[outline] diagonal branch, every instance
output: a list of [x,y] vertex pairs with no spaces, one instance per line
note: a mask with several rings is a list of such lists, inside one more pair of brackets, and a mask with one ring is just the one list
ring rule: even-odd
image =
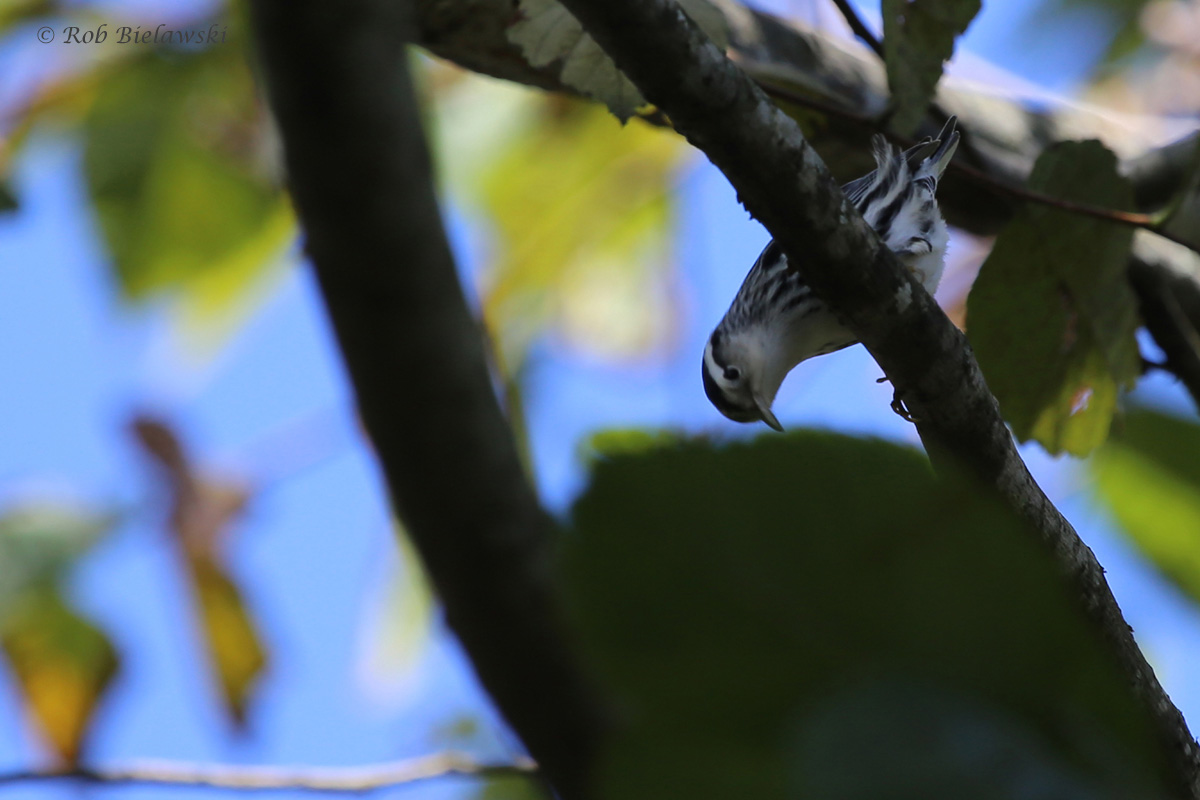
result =
[[1139,299],[1141,314],[1149,331],[1166,356],[1166,369],[1178,377],[1190,393],[1195,403],[1200,407],[1200,340],[1196,320],[1200,320],[1200,256],[1179,246],[1145,235],[1139,235],[1134,242],[1134,257],[1130,269],[1130,281]]
[[123,785],[144,785],[213,788],[246,791],[297,790],[319,792],[350,792],[359,793],[409,785],[438,778],[469,777],[484,779],[507,777],[531,777],[536,775],[536,765],[528,760],[505,763],[480,762],[462,753],[450,751],[388,764],[339,768],[295,768],[206,765],[170,762],[151,762],[115,767],[62,767],[0,773],[0,787],[26,783],[45,783],[71,780],[108,786]]
[[881,60],[885,58],[884,48],[881,42],[863,22],[848,0],[832,0],[855,35],[867,45]]
[[1181,796],[1200,797],[1200,749],[1140,652],[1091,551],[1033,481],[1015,447],[964,337],[854,210],[795,123],[693,25],[672,0],[562,0],[649,101],[663,109],[679,131],[725,173],[749,211],[764,224],[794,264],[803,264],[807,281],[841,316],[878,362],[919,421],[918,430],[935,465],[941,472],[963,465],[988,486],[1040,536],[1067,577],[1157,728],[1173,772],[1167,777]]
[[587,796],[587,769],[604,726],[601,710],[566,638],[552,568],[552,524],[527,481],[513,437],[496,400],[480,328],[467,307],[444,231],[432,184],[431,166],[406,61],[411,4],[400,0],[256,0],[251,5],[258,48],[271,104],[282,134],[290,185],[323,298],[353,385],[362,419],[381,463],[390,494],[442,601],[447,621],[464,646],[481,681],[562,798]]

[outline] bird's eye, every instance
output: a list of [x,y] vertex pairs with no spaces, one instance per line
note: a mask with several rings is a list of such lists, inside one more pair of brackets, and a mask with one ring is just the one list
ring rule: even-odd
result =
[[741,378],[741,370],[735,366],[728,366],[724,368],[723,376],[727,381],[736,382]]

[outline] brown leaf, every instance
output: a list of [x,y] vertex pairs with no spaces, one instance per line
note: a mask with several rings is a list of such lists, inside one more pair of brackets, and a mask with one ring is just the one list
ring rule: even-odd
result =
[[57,755],[69,765],[77,764],[96,704],[118,668],[118,657],[111,643],[103,632],[64,603],[57,589],[48,585],[26,593],[6,611],[0,633],[0,642],[20,686],[30,715],[45,735]]
[[132,428],[143,449],[159,464],[167,479],[172,498],[169,526],[182,551],[210,661],[231,718],[240,726],[244,723],[250,695],[267,661],[265,648],[239,591],[224,566],[221,550],[226,534],[241,515],[250,497],[248,489],[240,483],[210,479],[196,470],[175,432],[168,423],[142,415],[133,419]]
[[172,506],[170,525],[190,554],[215,553],[224,534],[244,509],[249,499],[249,492],[243,485],[231,482],[210,480],[197,473],[186,454],[178,437],[167,423],[145,416],[138,416],[131,425],[141,445],[157,462],[165,473],[172,491]]

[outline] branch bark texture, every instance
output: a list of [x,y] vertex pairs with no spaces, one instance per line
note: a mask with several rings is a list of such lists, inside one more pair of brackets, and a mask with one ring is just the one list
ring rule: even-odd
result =
[[378,454],[393,501],[438,591],[448,621],[468,653],[481,681],[563,798],[586,797],[587,773],[603,724],[599,705],[577,665],[564,633],[551,566],[552,525],[527,481],[509,427],[497,403],[487,364],[481,331],[464,300],[434,194],[430,162],[406,61],[411,4],[396,0],[254,0],[251,8],[270,101],[282,132],[290,184],[324,300],[354,387],[362,419]]
[[723,171],[752,215],[760,220],[822,298],[832,305],[876,359],[918,420],[918,429],[936,467],[946,471],[966,467],[1030,525],[1051,551],[1153,719],[1171,764],[1173,786],[1180,797],[1200,797],[1200,749],[1138,648],[1091,551],[1034,482],[1021,459],[965,339],[919,283],[915,282],[846,200],[828,170],[792,120],[692,24],[672,0],[562,0],[648,99],[666,113],[676,128]]

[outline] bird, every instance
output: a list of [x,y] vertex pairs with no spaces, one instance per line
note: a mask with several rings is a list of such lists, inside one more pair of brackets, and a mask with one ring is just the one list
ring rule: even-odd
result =
[[[702,368],[703,386],[708,399],[725,418],[744,423],[762,421],[777,431],[784,431],[771,408],[784,377],[800,362],[856,344],[856,338],[805,282],[801,265],[791,263],[773,238],[757,258],[727,311],[705,344]],[[926,138],[903,153],[878,133],[871,140],[877,169],[842,186],[843,193],[930,294],[936,289],[943,271],[949,232],[936,202],[937,183],[951,160],[960,140],[956,118],[951,116],[936,138]]]

